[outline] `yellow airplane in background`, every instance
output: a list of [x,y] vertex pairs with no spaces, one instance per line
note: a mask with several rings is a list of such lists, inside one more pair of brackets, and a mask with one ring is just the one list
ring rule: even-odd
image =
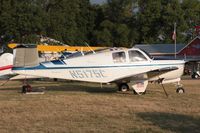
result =
[[[50,45],[38,44],[37,47],[38,51],[43,52],[55,52],[70,51],[88,51],[100,49],[104,48],[106,47],[95,47],[79,46],[64,46]],[[7,45],[9,46],[8,47],[13,49],[14,48],[19,44],[15,43],[11,43]]]

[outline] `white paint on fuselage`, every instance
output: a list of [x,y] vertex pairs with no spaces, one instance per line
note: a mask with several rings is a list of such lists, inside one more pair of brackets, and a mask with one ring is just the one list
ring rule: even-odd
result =
[[1,55],[0,58],[0,76],[5,76],[6,75],[13,74],[11,70],[13,65],[13,55],[9,53],[5,53]]
[[[97,53],[79,56],[78,57],[68,58],[64,60],[65,64],[55,64],[51,62],[47,62],[43,63],[40,64],[46,68],[40,69],[35,68],[27,70],[15,70],[16,73],[21,74],[36,76],[46,77],[51,78],[57,78],[61,79],[74,80],[92,82],[107,83],[111,82],[128,77],[134,76],[138,74],[142,74],[151,71],[164,68],[171,67],[178,67],[178,69],[161,75],[159,78],[163,78],[168,80],[173,79],[180,78],[180,77],[183,73],[184,65],[184,61],[178,60],[152,60],[142,51],[138,49],[133,48],[131,49],[122,49],[112,50],[114,51],[107,50]],[[128,50],[137,50],[141,52],[147,59],[146,61],[136,62],[130,62],[129,59]],[[115,63],[113,62],[112,53],[117,52],[121,52],[119,51],[124,51],[126,54],[126,62],[122,63]],[[157,80],[158,78],[159,77],[155,77],[148,80]]]

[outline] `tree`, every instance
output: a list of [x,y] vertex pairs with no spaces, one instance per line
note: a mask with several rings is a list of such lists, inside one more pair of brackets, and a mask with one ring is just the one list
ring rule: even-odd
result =
[[82,44],[83,46],[83,43],[88,41],[88,38],[91,38],[92,31],[94,26],[94,14],[92,11],[91,4],[90,6],[89,0],[81,1],[83,0],[72,0],[74,1],[68,0],[55,0],[53,1],[49,1],[47,4],[46,9],[48,13],[50,25],[47,28],[47,35],[54,38],[64,42],[70,45],[78,45]]
[[184,20],[187,24],[187,26],[185,34],[187,38],[187,40],[192,39],[190,38],[194,36],[194,28],[196,25],[200,25],[200,1],[196,0],[183,0],[183,2],[181,4],[182,9],[184,9]]
[[161,35],[161,30],[164,25],[163,25],[162,21],[161,20],[160,22],[162,9],[161,0],[155,0],[157,1],[152,0],[144,1],[145,0],[140,0],[138,4],[139,8],[138,19],[139,33],[139,42],[142,43],[155,43],[155,42],[160,33]]
[[184,19],[184,12],[182,8],[181,7],[179,0],[176,0],[168,2],[163,0],[162,3],[162,5],[166,5],[163,8],[161,20],[165,27],[165,28],[161,30],[164,30],[165,32],[164,31],[166,39],[165,43],[173,41],[171,37],[172,33],[174,29],[174,23],[178,24],[177,25],[177,42],[184,42],[185,38],[184,35],[181,34],[186,31],[187,25]]
[[16,42],[31,43],[36,43],[37,39],[37,37],[36,35],[41,32],[45,32],[44,23],[43,24],[45,16],[45,15],[41,7],[36,3],[38,2],[30,0],[24,1],[20,0],[14,1],[16,0],[1,0],[0,9],[0,31],[3,37],[4,36],[5,36],[10,39],[6,41],[10,41],[11,40],[11,36]]
[[113,39],[114,43],[114,46],[117,47],[123,46],[126,47],[130,47],[130,44],[128,39],[129,33],[130,32],[126,24],[116,24],[114,30],[114,41]]
[[17,23],[16,25],[14,16],[15,10],[15,8],[14,8],[16,4],[15,1],[11,0],[0,0],[0,37],[1,35],[2,39],[6,39],[3,41],[9,41],[13,36],[17,34],[17,28],[16,30]]
[[39,40],[38,39],[37,35],[45,32],[45,24],[42,22],[45,22],[45,15],[43,11],[39,5],[35,2],[31,0],[26,0],[28,1],[24,1],[18,2],[16,6],[15,7],[16,11],[13,16],[14,16],[16,25],[16,28],[18,32],[19,33],[15,34],[17,40],[24,43],[37,43],[35,42]]
[[91,5],[89,0],[42,0],[0,0],[0,31],[1,43],[13,39],[17,42],[26,43],[36,43],[38,40],[38,35],[42,35],[50,37],[70,45],[83,45],[86,41],[93,45],[112,46],[124,46],[129,47],[136,43],[172,43],[173,41],[171,37],[173,30],[175,21],[177,24],[177,43],[185,43],[192,35],[194,26],[200,25],[200,0],[137,0],[107,0],[107,3],[100,5]]
[[107,20],[105,20],[100,24],[99,29],[94,32],[94,36],[96,39],[96,43],[98,44],[112,47],[113,45],[113,33],[114,25],[111,21]]
[[122,23],[127,21],[127,19],[131,18],[132,14],[132,6],[133,0],[108,0],[108,5],[106,10],[107,18],[108,19],[113,22],[118,23]]

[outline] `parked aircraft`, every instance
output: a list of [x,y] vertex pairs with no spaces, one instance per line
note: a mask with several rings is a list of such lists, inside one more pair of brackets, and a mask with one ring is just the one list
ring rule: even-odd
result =
[[171,83],[176,83],[178,93],[182,93],[185,91],[180,83],[181,77],[183,73],[184,67],[185,62],[181,60],[153,60],[148,54],[141,50],[136,48],[126,49],[128,48],[110,48],[97,51],[83,52],[72,54],[66,58],[47,62],[39,63],[38,58],[38,54],[37,49],[32,47],[33,48],[15,48],[16,52],[15,52],[13,72],[23,75],[39,76],[40,77],[53,78],[71,80],[83,81],[87,82],[106,83],[116,83],[120,91],[126,91],[130,88],[132,88],[136,94],[144,94],[146,90],[147,86],[149,82],[154,82],[162,84]]
[[13,54],[9,53],[5,53],[1,55],[0,58],[0,79],[8,79],[13,80],[24,79],[28,79],[41,78],[39,77],[33,76],[23,75],[19,75],[15,74],[12,70],[13,64]]
[[1,55],[0,58],[0,77],[2,77],[6,75],[12,74],[12,71],[11,70],[13,66],[13,55],[9,53],[5,53]]

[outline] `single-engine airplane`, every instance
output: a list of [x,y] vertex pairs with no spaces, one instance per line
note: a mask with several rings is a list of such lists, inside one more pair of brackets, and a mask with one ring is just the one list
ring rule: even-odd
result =
[[63,59],[56,60],[40,63],[39,64],[38,57],[38,53],[36,48],[32,47],[33,48],[15,48],[16,52],[15,51],[13,72],[22,75],[28,75],[40,77],[61,79],[83,81],[87,82],[106,83],[116,83],[120,91],[126,91],[132,88],[136,94],[144,94],[146,90],[147,86],[149,82],[154,82],[162,84],[171,83],[177,83],[177,93],[183,93],[184,89],[180,83],[181,77],[183,73],[185,61],[181,60],[154,60],[145,52],[137,48],[129,48],[131,49],[123,48],[109,48],[96,51],[85,52],[81,52],[73,54]]

